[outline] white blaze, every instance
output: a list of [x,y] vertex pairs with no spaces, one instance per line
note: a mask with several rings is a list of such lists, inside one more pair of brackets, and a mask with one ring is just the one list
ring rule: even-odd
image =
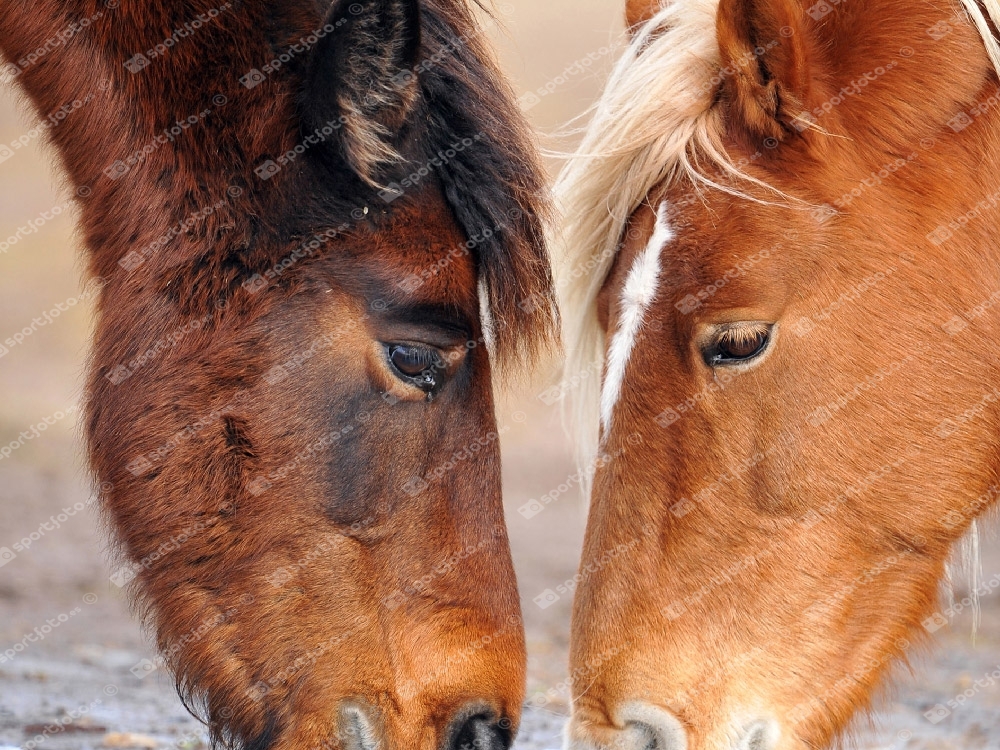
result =
[[642,326],[645,314],[656,295],[661,267],[661,251],[674,238],[674,232],[667,221],[667,202],[659,206],[654,232],[647,245],[635,260],[629,272],[621,294],[619,322],[610,342],[601,399],[601,423],[606,434],[609,429],[615,406],[619,398],[628,362],[638,333]]

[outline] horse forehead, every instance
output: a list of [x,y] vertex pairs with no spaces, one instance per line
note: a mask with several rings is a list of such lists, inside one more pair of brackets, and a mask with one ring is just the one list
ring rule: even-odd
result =
[[413,302],[430,302],[450,304],[462,307],[478,305],[477,270],[474,254],[475,241],[466,237],[445,207],[430,206],[428,211],[403,211],[392,224],[372,239],[372,243],[359,259],[363,274],[393,296],[402,296]]
[[[716,277],[733,271],[734,267],[747,268],[747,261],[753,267],[765,260],[770,267],[789,251],[803,234],[800,226],[805,218],[802,211],[754,202],[749,199],[707,188],[697,197],[688,190],[669,191],[655,206],[665,201],[670,208],[668,218],[675,239],[664,253],[663,265],[670,270],[664,281],[671,282],[704,281],[706,277]],[[643,220],[643,228],[635,245],[640,249],[652,235],[654,226],[649,207],[644,207],[647,215]]]

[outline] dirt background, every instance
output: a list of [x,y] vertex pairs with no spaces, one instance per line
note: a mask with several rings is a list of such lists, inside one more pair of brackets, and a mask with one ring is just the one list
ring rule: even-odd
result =
[[[0,357],[0,449],[17,444],[19,434],[35,425],[40,433],[0,458],[0,655],[12,654],[0,663],[0,748],[85,748],[109,746],[201,747],[204,739],[199,726],[181,707],[166,673],[150,667],[154,654],[135,622],[106,562],[106,544],[89,493],[82,463],[75,406],[81,394],[90,320],[90,306],[79,298],[85,285],[71,208],[0,248],[0,343],[61,301],[73,306]],[[529,648],[529,706],[517,745],[526,750],[549,750],[559,747],[568,693],[565,684],[570,602],[566,596],[543,610],[533,598],[575,575],[586,515],[557,409],[538,398],[546,386],[541,378],[504,399],[500,415],[525,414],[504,442],[506,507],[522,593]],[[868,748],[1000,748],[1000,683],[983,677],[1000,668],[1000,592],[982,598],[982,623],[973,642],[971,606],[934,635],[933,651],[900,679],[896,692],[876,717],[875,728],[859,730],[858,745]],[[501,56],[546,149],[566,149],[574,138],[553,135],[594,101],[620,39],[619,0],[499,0],[499,13],[506,30],[493,30]],[[0,164],[0,243],[46,211],[65,204],[68,198],[41,136]],[[34,122],[9,86],[0,86],[0,145],[32,133]],[[1000,580],[1000,549],[995,534],[984,533],[983,581]],[[530,519],[517,511],[528,502],[555,491],[560,499]],[[923,714],[962,695],[962,706],[934,723]],[[45,638],[15,652],[11,650],[37,628]],[[56,529],[41,526],[66,509],[68,518]],[[36,536],[27,550],[14,552],[15,541]]]

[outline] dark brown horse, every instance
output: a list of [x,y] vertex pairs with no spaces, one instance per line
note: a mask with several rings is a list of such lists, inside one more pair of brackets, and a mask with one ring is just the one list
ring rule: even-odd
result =
[[86,0],[2,0],[0,21],[3,74],[20,82],[39,115],[69,111],[51,136],[79,202],[91,274],[102,281],[86,421],[91,462],[126,565],[115,580],[129,579],[185,701],[206,720],[216,744],[247,749],[505,747],[520,720],[525,658],[518,600],[502,515],[491,367],[527,362],[549,340],[555,317],[543,240],[541,179],[524,126],[463,0],[256,1],[176,0],[150,3]]
[[[943,3],[914,0],[630,0],[628,10],[633,39],[606,88],[586,137],[560,183],[566,226],[563,314],[569,325],[570,376],[604,365],[601,388],[584,399],[590,447],[599,452],[572,627],[573,712],[568,733],[570,750],[794,750],[825,747],[841,736],[928,632],[939,628],[938,593],[951,548],[998,499],[1000,420],[997,291],[1000,287],[1000,121],[996,0]],[[941,720],[950,709],[928,706],[928,719]]]

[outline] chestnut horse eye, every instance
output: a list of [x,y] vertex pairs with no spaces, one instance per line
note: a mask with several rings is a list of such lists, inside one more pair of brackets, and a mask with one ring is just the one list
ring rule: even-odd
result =
[[719,332],[713,341],[704,352],[705,361],[710,366],[716,366],[748,362],[762,354],[769,344],[773,325],[764,323],[735,324]]
[[392,367],[400,378],[405,382],[414,385],[429,394],[437,390],[443,382],[445,365],[440,355],[436,350],[417,346],[397,344],[389,344],[387,348],[387,357]]

